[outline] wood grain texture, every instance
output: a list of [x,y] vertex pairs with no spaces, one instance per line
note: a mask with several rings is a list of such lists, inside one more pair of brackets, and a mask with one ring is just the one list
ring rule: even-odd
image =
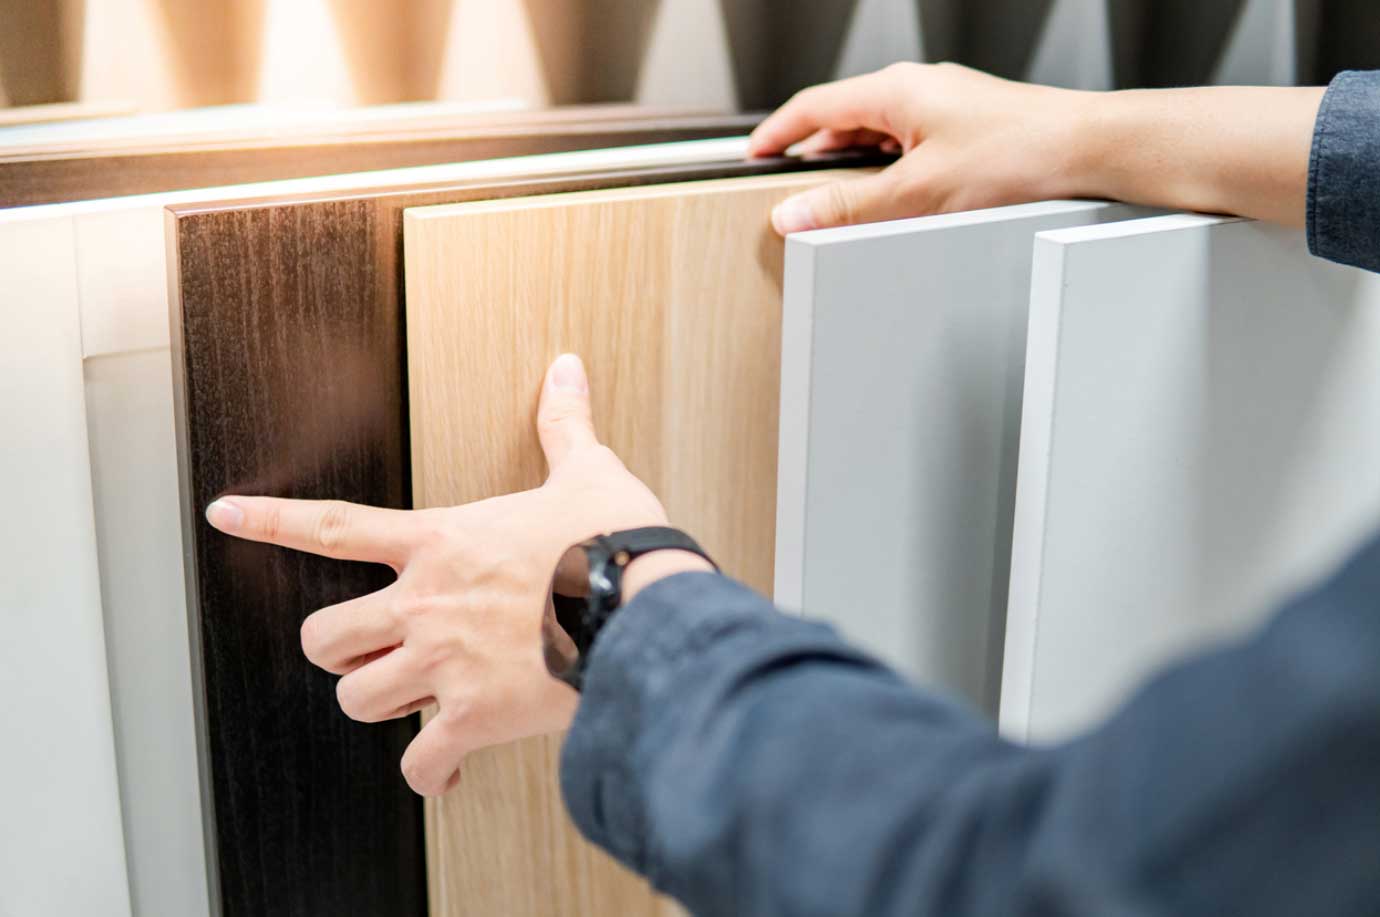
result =
[[738,135],[750,131],[759,120],[752,116],[656,114],[645,118],[626,112],[620,118],[537,113],[489,118],[486,123],[469,117],[460,124],[415,130],[370,131],[342,137],[328,129],[316,137],[293,135],[285,139],[259,135],[198,145],[160,143],[133,147],[120,143],[86,150],[0,149],[0,207],[7,207],[332,174],[618,146],[649,144]]
[[333,678],[312,669],[299,654],[298,625],[315,608],[378,588],[388,579],[384,571],[285,552],[222,537],[203,524],[200,509],[225,491],[342,499],[403,508],[411,503],[402,304],[402,216],[404,207],[801,168],[810,164],[779,161],[720,163],[406,188],[172,209],[168,214],[179,445],[189,572],[189,609],[199,640],[204,765],[215,817],[214,853],[225,915],[314,913],[419,914],[424,910],[421,806],[397,774],[398,759],[416,729],[415,720],[369,727],[349,722],[336,709]]
[[[412,210],[405,220],[414,496],[418,507],[462,503],[538,485],[546,472],[532,421],[542,372],[556,354],[569,350],[582,354],[592,375],[595,421],[605,442],[663,499],[673,521],[694,533],[730,574],[765,592],[772,584],[783,244],[768,225],[769,207],[789,194],[838,175],[826,172],[680,184]],[[662,908],[645,885],[579,839],[564,813],[555,776],[559,737],[544,737],[477,753],[467,758],[459,788],[427,805],[432,911],[436,917],[477,914],[545,915],[648,914]]]

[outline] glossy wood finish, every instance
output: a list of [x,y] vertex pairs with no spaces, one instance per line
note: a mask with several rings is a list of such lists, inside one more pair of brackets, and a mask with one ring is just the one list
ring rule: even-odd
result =
[[328,127],[312,137],[253,135],[198,144],[161,142],[150,145],[105,144],[93,149],[0,149],[0,207],[149,193],[159,191],[421,165],[737,135],[750,131],[758,119],[752,116],[659,113],[644,118],[625,108],[609,116],[590,109],[531,113],[460,119],[459,124],[368,131],[342,137]]
[[179,429],[187,549],[191,560],[189,607],[201,642],[204,728],[222,896],[227,914],[323,913],[420,914],[424,906],[421,805],[398,775],[398,759],[417,727],[414,719],[369,727],[347,721],[335,706],[334,678],[312,669],[300,655],[297,625],[313,609],[385,584],[387,571],[313,558],[224,538],[204,525],[199,509],[226,491],[337,498],[398,508],[411,503],[402,316],[402,211],[407,206],[584,190],[797,168],[798,162],[729,162],[280,199],[206,208],[174,208],[169,212]]
[[[555,355],[568,349],[582,354],[592,375],[595,419],[603,438],[664,501],[671,518],[694,533],[730,574],[764,591],[772,582],[783,242],[771,231],[767,216],[773,203],[837,173],[734,179],[410,210],[405,223],[414,489],[418,507],[466,502],[538,485],[545,471],[532,420],[542,370]],[[555,776],[559,737],[542,737],[470,755],[459,787],[427,807],[433,913],[437,916],[501,913],[513,915],[648,913],[652,899],[644,884],[581,841],[564,813]]]

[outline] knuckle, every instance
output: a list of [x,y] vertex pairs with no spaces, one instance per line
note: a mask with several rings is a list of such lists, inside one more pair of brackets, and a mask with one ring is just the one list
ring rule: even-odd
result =
[[430,777],[426,767],[418,760],[405,757],[401,763],[401,770],[405,780],[413,791],[419,795],[427,797],[439,795],[442,791],[442,787],[438,786]]
[[547,408],[538,419],[538,427],[541,432],[557,432],[562,430],[568,425],[579,420],[581,408],[578,404],[568,401],[559,401],[546,407]]
[[850,182],[835,182],[827,190],[826,206],[835,219],[844,224],[856,223],[860,215],[857,195]]
[[314,613],[306,618],[302,623],[300,629],[300,640],[302,649],[306,659],[316,665],[321,665],[321,655],[325,642],[325,635],[321,617]]
[[338,501],[329,501],[317,519],[313,536],[314,543],[324,551],[333,551],[343,543],[348,534],[352,520],[352,514],[348,504]]
[[362,722],[369,722],[367,705],[358,688],[356,679],[350,676],[345,676],[338,681],[336,691],[338,704],[343,712],[351,719]]
[[267,541],[277,541],[282,528],[282,519],[280,507],[270,504],[263,512],[260,523],[260,532]]
[[405,627],[415,621],[426,617],[431,613],[433,605],[430,599],[417,593],[405,592],[394,598],[388,605],[388,614],[394,622]]

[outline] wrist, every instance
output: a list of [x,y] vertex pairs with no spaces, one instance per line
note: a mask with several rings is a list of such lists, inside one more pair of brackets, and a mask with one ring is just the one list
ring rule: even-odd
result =
[[1068,132],[1065,142],[1068,153],[1061,165],[1061,192],[1058,197],[1093,199],[1123,199],[1118,192],[1117,167],[1117,151],[1132,140],[1127,136],[1131,120],[1127,114],[1128,102],[1127,93],[1120,91],[1078,91],[1068,109]]
[[668,549],[653,552],[634,559],[623,571],[622,582],[622,601],[625,606],[643,589],[657,581],[680,573],[691,572],[714,572],[714,567],[702,557],[686,551]]

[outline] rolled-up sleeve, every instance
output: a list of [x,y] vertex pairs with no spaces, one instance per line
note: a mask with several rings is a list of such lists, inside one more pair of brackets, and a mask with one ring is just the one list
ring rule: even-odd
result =
[[1307,198],[1308,242],[1312,253],[1327,260],[1380,272],[1380,71],[1347,71],[1338,75],[1328,88],[1318,114],[1310,159]]

